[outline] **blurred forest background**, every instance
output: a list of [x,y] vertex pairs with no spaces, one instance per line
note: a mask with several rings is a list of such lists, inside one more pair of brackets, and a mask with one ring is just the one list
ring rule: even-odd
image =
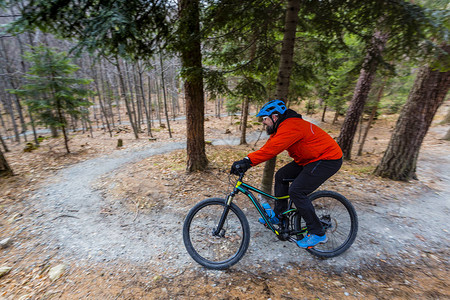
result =
[[[96,139],[95,130],[100,128],[116,139],[118,127],[129,129],[136,138],[152,138],[155,130],[166,130],[168,138],[172,138],[171,121],[186,117],[187,171],[204,170],[207,165],[204,136],[205,104],[214,105],[214,119],[226,114],[239,114],[241,124],[248,124],[249,106],[253,112],[270,99],[279,98],[291,105],[303,104],[303,114],[322,112],[322,121],[343,123],[337,139],[347,159],[363,153],[364,142],[372,125],[380,115],[398,114],[398,121],[385,154],[375,171],[376,175],[399,180],[416,178],[415,167],[421,143],[437,110],[444,101],[450,84],[448,51],[449,1],[379,1],[239,1],[235,0],[213,1],[183,0],[177,1],[118,1],[2,0],[0,4],[0,168],[0,174],[6,175],[14,173],[5,157],[10,145],[20,143],[25,151],[33,151],[43,140],[60,136],[66,152],[70,153],[70,132],[90,133],[90,138]],[[246,143],[246,126],[241,126],[241,143]],[[333,120],[325,120],[325,112],[334,112]],[[359,132],[358,143],[353,141]],[[444,122],[449,122],[449,111]]]
[[[269,299],[374,298],[378,299],[449,298],[448,277],[448,164],[450,105],[447,95],[450,84],[450,3],[446,0],[41,0],[0,0],[0,249],[0,299],[58,298],[121,299]],[[226,272],[214,273],[192,263],[180,244],[182,221],[188,211],[200,198],[224,195],[229,183],[226,179],[231,163],[256,149],[261,122],[254,116],[264,103],[277,97],[335,137],[347,159],[341,171],[323,186],[343,194],[356,206],[360,220],[360,232],[353,248],[337,260],[319,261],[297,252],[289,258],[289,249],[263,237],[263,228],[254,230],[254,255],[249,254],[242,265]],[[267,192],[271,190],[275,166],[288,163],[286,152],[247,173],[246,180],[258,184]],[[129,250],[145,249],[130,260],[126,254]],[[118,254],[111,260],[97,261],[107,253]],[[105,228],[121,234],[119,239],[105,233]],[[240,146],[225,143],[239,136]],[[226,142],[218,146],[210,141]],[[420,165],[416,168],[421,148]]]

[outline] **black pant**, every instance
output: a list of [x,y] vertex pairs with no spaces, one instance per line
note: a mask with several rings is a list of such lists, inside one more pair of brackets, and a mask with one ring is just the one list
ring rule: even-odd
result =
[[[342,164],[342,159],[336,160],[324,160],[318,161],[302,166],[299,165],[293,161],[278,170],[275,176],[275,196],[279,197],[289,195],[305,221],[309,233],[323,236],[325,232],[319,219],[316,214],[313,206],[307,195],[311,193],[319,187],[324,182],[338,171]],[[275,203],[274,212],[278,215],[287,210],[288,200],[277,200]],[[284,182],[283,179],[295,179],[289,186],[289,182]]]

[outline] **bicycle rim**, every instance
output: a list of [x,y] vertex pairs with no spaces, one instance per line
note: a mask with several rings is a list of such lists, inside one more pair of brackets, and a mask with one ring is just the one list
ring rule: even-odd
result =
[[185,222],[183,232],[183,236],[186,248],[195,261],[208,268],[215,269],[226,269],[241,259],[248,247],[249,241],[249,226],[244,214],[235,204],[231,206],[222,229],[217,236],[213,234],[216,229],[225,207],[225,201],[222,199],[207,199],[193,208],[188,215]]

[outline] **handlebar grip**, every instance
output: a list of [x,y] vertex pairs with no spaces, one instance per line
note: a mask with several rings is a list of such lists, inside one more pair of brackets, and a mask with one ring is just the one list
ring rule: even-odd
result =
[[237,164],[235,167],[239,174],[241,175],[245,174],[245,171],[241,164]]

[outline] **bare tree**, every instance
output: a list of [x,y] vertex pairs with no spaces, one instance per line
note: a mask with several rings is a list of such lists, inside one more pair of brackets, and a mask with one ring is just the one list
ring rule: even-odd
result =
[[385,83],[387,81],[384,81],[379,89],[376,100],[373,107],[362,138],[358,151],[358,156],[361,156],[363,151],[364,145],[368,135],[368,133],[370,129],[376,114],[378,110],[379,103],[382,97],[384,89]]
[[132,106],[130,102],[131,102],[128,96],[126,84],[123,76],[121,68],[119,59],[116,57],[116,66],[118,73],[119,81],[121,88],[121,93],[122,97],[125,101],[126,108],[130,123],[134,134],[136,139],[138,139],[139,135],[138,130],[136,124],[136,119],[134,118],[134,114],[132,110]]
[[170,138],[172,138],[172,133],[171,133],[169,117],[168,112],[166,92],[165,79],[164,72],[164,68],[162,56],[162,53],[160,53],[160,57],[161,75],[161,86],[163,94],[164,112],[165,112],[166,120]]
[[152,122],[151,113],[151,90],[150,83],[149,81],[148,90],[148,98],[149,96],[148,104],[145,99],[144,86],[143,77],[144,69],[141,63],[138,62],[137,65],[139,92],[140,92],[141,100],[143,105],[146,118],[147,130],[147,132],[148,136],[153,137],[152,135],[151,128],[151,120]]

